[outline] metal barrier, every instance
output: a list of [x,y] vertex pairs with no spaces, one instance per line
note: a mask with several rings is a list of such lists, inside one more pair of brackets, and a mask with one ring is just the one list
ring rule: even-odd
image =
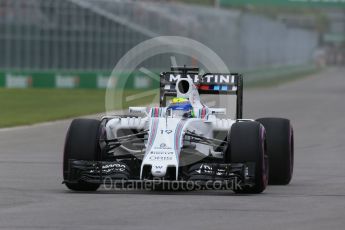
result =
[[[0,69],[52,70],[63,71],[75,70],[90,71],[110,71],[119,59],[132,47],[148,38],[163,35],[178,35],[196,39],[213,49],[225,62],[233,70],[263,68],[291,65],[300,65],[310,62],[318,41],[318,36],[316,32],[295,28],[289,28],[283,23],[258,15],[252,15],[234,10],[228,10],[171,3],[125,0],[0,0]],[[158,69],[166,69],[170,64],[170,59],[154,58],[148,61],[147,66]]]

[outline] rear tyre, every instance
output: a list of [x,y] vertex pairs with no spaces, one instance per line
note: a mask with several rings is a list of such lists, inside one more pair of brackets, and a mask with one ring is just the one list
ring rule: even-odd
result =
[[276,185],[285,185],[289,184],[292,178],[293,173],[294,157],[294,137],[292,125],[288,119],[278,118],[262,118],[257,120],[259,122],[264,126],[266,130],[267,140],[267,148],[269,159],[269,166],[270,170],[269,175],[269,184]]
[[[99,159],[100,155],[99,139],[100,133],[100,121],[92,119],[76,119],[72,121],[66,136],[64,152],[63,169],[63,175],[65,181],[69,178],[68,166],[69,159],[94,161]],[[77,183],[65,183],[66,187],[72,190],[77,191],[95,191],[99,188],[100,184],[95,184],[81,181]]]
[[225,153],[225,163],[247,163],[251,162],[255,164],[254,187],[248,187],[234,188],[234,193],[250,193],[254,194],[263,192],[268,184],[268,162],[266,154],[265,133],[265,129],[260,123],[256,122],[247,121],[245,122],[238,122],[232,125],[229,135],[228,139],[229,143],[228,147]]

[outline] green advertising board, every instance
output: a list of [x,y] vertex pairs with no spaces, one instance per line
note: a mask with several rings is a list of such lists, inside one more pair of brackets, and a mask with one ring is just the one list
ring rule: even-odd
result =
[[129,75],[125,73],[118,74],[114,73],[113,77],[109,83],[110,73],[102,72],[86,72],[70,71],[72,72],[64,71],[29,71],[7,70],[0,70],[0,87],[9,88],[70,88],[93,89],[107,89],[108,83],[116,88],[137,89],[148,89],[159,86],[159,82],[140,72],[134,72]]
[[345,34],[329,33],[323,35],[323,38],[325,42],[340,43],[344,43],[345,41]]
[[289,6],[294,7],[298,6],[309,7],[332,7],[336,8],[343,7],[345,8],[345,0],[219,0],[220,5],[251,5],[272,6]]

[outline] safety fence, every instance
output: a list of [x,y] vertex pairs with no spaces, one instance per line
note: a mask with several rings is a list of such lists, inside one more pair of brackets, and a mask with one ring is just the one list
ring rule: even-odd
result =
[[[110,72],[122,56],[130,49],[139,43],[150,38],[163,35],[173,35],[182,36],[194,39],[204,44],[216,52],[224,61],[231,71],[275,68],[279,66],[300,66],[310,63],[318,43],[318,36],[316,32],[299,28],[292,28],[279,21],[259,15],[248,14],[235,10],[226,10],[172,3],[127,0],[0,0],[0,70],[0,86],[12,87],[16,86],[47,87],[70,87],[103,88],[106,80],[105,76]],[[166,58],[158,57],[145,61],[145,67],[156,70],[168,70],[171,64],[170,56],[166,54]],[[154,87],[153,83],[147,87]],[[145,81],[150,82],[148,77]]]

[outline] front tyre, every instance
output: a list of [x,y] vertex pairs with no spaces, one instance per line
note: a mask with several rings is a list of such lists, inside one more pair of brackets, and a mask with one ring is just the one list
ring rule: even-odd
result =
[[276,185],[285,185],[289,184],[292,178],[293,173],[294,159],[294,137],[292,125],[288,119],[278,118],[263,118],[256,120],[259,122],[265,127],[267,135],[267,148],[269,159],[269,166],[270,170],[269,175],[269,184]]
[[254,186],[248,187],[243,186],[240,188],[234,188],[234,193],[250,193],[254,194],[263,192],[268,184],[268,162],[266,154],[265,133],[265,129],[260,123],[256,122],[248,121],[243,122],[238,122],[232,125],[228,138],[229,142],[228,147],[225,153],[225,163],[254,163],[255,170],[254,175]]
[[[63,169],[63,176],[65,181],[69,179],[68,164],[70,159],[80,160],[95,161],[99,159],[100,155],[99,139],[100,135],[100,126],[101,122],[99,120],[91,119],[76,119],[72,121],[72,122],[68,130],[66,137],[64,150]],[[67,182],[65,183],[66,187],[72,190],[77,191],[95,191],[99,188],[100,184],[96,184],[80,181],[77,183],[71,183]]]

